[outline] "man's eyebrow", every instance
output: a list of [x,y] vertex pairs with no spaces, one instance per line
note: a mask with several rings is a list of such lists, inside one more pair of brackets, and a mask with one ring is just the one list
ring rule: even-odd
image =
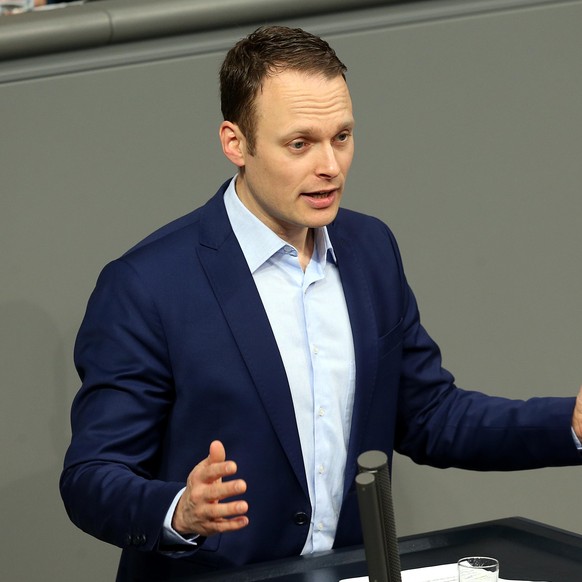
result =
[[[288,138],[295,136],[311,136],[320,133],[320,130],[314,126],[298,126],[291,129],[284,134]],[[343,123],[338,125],[337,133],[340,133],[345,130],[352,131],[355,124],[354,120],[349,119]]]
[[284,134],[289,137],[300,135],[312,135],[318,132],[316,130],[313,126],[299,126],[292,128]]

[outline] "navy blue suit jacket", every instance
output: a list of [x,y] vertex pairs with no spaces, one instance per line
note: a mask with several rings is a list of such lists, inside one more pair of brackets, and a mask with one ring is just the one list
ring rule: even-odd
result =
[[[282,360],[254,282],[227,217],[223,201],[226,183],[206,205],[156,232],[104,269],[89,302],[76,344],[75,360],[83,385],[72,407],[73,436],[61,481],[61,492],[71,519],[89,534],[124,548],[125,579],[149,579],[134,572],[148,572],[151,578],[171,579],[170,571],[197,571],[297,555],[304,545],[311,511],[295,414]],[[379,220],[342,209],[329,229],[348,306],[356,353],[356,394],[345,478],[343,503],[334,547],[361,543],[354,482],[357,455],[366,450],[399,451],[419,463],[485,470],[507,470],[571,464],[580,462],[569,431],[574,399],[544,398],[524,402],[490,397],[456,388],[452,376],[442,368],[439,350],[421,325],[415,300],[405,278],[396,242],[388,228]],[[164,514],[192,468],[207,455],[211,440],[220,439],[239,468],[238,476],[247,481],[250,525],[241,531],[209,537],[198,551],[178,560],[161,557],[158,551]]]

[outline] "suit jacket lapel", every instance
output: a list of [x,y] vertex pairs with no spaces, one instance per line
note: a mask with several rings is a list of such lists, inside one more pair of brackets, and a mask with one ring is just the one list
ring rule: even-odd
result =
[[200,260],[251,375],[287,457],[307,496],[308,491],[301,448],[291,395],[285,371],[270,324],[246,261],[228,220],[223,200],[224,186],[204,207],[201,218],[200,245],[198,251]]
[[349,240],[343,237],[340,226],[335,221],[328,229],[336,257],[347,305],[353,337],[356,363],[356,380],[354,406],[345,473],[344,494],[351,488],[357,471],[356,461],[361,449],[362,435],[366,429],[373,388],[376,380],[377,358],[377,328],[367,283],[367,277]]

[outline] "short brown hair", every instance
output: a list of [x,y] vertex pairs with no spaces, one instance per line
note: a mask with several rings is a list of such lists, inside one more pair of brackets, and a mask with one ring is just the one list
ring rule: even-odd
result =
[[280,26],[265,26],[259,28],[232,47],[227,54],[220,70],[221,111],[224,119],[237,124],[248,141],[249,153],[254,154],[256,117],[255,99],[266,78],[286,70],[293,70],[313,74],[319,74],[329,79],[339,76],[344,76],[347,69],[326,41],[299,28],[291,28]]

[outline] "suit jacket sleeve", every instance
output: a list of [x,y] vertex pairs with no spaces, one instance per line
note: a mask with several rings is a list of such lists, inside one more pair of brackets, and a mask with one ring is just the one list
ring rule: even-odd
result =
[[518,470],[577,464],[582,461],[572,439],[571,421],[575,398],[547,397],[530,399],[526,401],[486,395],[478,391],[464,390],[457,387],[453,375],[442,367],[441,350],[422,326],[416,300],[409,286],[404,284],[405,296],[403,318],[402,363],[399,390],[395,445],[396,450],[410,457],[416,462],[441,468],[450,467],[478,470]]
[[408,318],[409,324],[405,324],[402,367],[396,435],[396,449],[421,464],[429,464],[438,468],[451,467],[479,470],[517,470],[577,464],[581,459],[571,435],[571,420],[575,399],[554,397],[534,398],[525,401],[491,396],[479,392],[456,388],[452,374],[442,368],[439,348],[421,326],[412,292],[408,290],[409,299]]
[[166,511],[183,483],[154,480],[160,460],[158,454],[164,438],[165,422],[170,404],[172,381],[163,339],[164,332],[153,301],[141,284],[138,276],[127,263],[120,259],[104,269],[89,303],[86,316],[78,336],[75,351],[75,358],[83,386],[73,403],[72,428],[76,436],[67,453],[61,483],[61,490],[69,515],[74,523],[92,535],[121,547],[136,546],[146,550],[156,547]]
[[[422,325],[415,297],[406,280],[398,247],[391,230],[380,220],[341,210],[340,215],[331,229],[335,236],[332,240],[339,255],[340,270],[344,264],[343,282],[349,305],[358,305],[358,310],[353,309],[352,325],[356,350],[360,355],[357,372],[362,380],[358,385],[354,423],[357,428],[358,449],[381,448],[390,454],[393,448],[418,463],[435,466],[483,470],[516,470],[581,463],[571,435],[571,419],[575,399],[552,397],[525,401],[489,396],[482,393],[458,388],[451,373],[443,368],[440,350]],[[346,264],[359,266],[358,270],[347,271]],[[366,304],[371,306],[369,315],[363,320]],[[378,438],[383,427],[388,427],[384,437]],[[378,354],[374,360],[368,354]]]

